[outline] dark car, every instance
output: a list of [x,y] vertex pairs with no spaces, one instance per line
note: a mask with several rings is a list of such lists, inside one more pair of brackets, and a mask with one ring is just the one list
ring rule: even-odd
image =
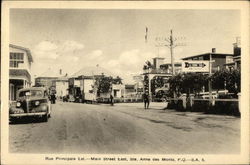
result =
[[31,88],[26,88],[18,90],[17,93],[17,100],[14,102],[10,104],[9,113],[10,121],[13,121],[18,118],[29,117],[39,117],[43,119],[43,121],[47,122],[51,114],[51,106],[46,89],[41,87],[29,87]]
[[69,95],[65,95],[67,96],[63,96],[62,100],[64,101],[62,102],[68,102],[69,98]]

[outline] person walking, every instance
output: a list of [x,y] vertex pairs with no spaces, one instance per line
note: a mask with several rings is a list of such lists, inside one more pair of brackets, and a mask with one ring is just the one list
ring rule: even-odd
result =
[[110,102],[112,107],[114,105],[113,100],[113,96],[114,95],[110,94]]
[[50,97],[51,99],[51,103],[54,104],[55,104],[56,96],[53,92]]
[[144,108],[147,109],[149,108],[150,99],[149,101],[149,95],[146,93],[143,94]]

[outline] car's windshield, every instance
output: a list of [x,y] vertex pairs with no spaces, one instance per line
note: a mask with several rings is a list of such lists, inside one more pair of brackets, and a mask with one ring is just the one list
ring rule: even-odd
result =
[[19,97],[29,96],[36,97],[43,97],[43,91],[39,90],[28,90],[26,91],[22,91],[19,93]]

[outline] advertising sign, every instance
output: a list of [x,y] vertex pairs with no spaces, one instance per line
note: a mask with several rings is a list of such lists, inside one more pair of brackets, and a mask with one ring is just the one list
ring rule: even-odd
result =
[[201,61],[196,60],[194,61],[183,61],[182,64],[182,72],[209,72],[209,61]]

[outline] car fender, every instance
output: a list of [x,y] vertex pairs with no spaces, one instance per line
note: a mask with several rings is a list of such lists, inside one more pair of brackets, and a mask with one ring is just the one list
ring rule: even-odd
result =
[[51,108],[52,110],[51,103],[49,101],[47,107],[48,105],[48,114],[51,114]]

